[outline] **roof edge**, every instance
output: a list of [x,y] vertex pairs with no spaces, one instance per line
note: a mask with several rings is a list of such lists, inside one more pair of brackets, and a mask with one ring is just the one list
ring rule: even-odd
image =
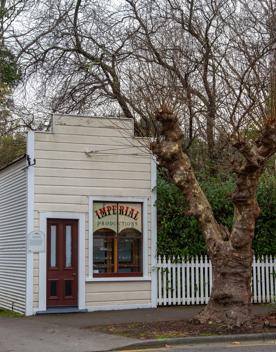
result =
[[67,114],[57,113],[53,113],[52,116],[55,117],[65,117],[88,118],[93,119],[110,120],[131,121],[135,120],[132,118],[123,117],[107,116],[100,116],[80,114]]
[[17,163],[18,162],[24,160],[22,159],[26,159],[26,155],[28,154],[25,154],[17,158],[10,162],[6,165],[1,168],[0,167],[0,172],[1,172],[7,168]]

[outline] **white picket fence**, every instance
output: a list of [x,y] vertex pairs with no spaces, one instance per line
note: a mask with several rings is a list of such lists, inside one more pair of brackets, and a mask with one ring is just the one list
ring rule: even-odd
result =
[[[212,284],[212,269],[210,260],[206,255],[189,259],[176,257],[167,258],[165,257],[158,257],[157,264],[158,288],[158,305],[187,305],[206,304],[209,300]],[[266,256],[258,259],[254,258],[252,268],[252,303],[268,303],[275,302],[276,298],[276,258],[270,256]]]

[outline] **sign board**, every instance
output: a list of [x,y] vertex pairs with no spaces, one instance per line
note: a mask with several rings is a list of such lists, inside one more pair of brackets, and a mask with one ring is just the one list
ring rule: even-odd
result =
[[93,220],[94,227],[93,230],[94,232],[98,230],[103,228],[107,228],[112,230],[117,233],[119,233],[126,229],[135,229],[142,232],[142,203],[111,203],[95,202],[93,211],[94,215]]
[[45,252],[45,233],[41,231],[33,231],[28,234],[28,239],[27,244],[28,252],[35,253],[40,253]]

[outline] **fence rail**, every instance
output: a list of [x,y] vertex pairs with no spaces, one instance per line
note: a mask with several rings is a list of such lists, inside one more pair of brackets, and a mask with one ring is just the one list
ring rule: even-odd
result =
[[[176,257],[158,257],[157,264],[158,288],[158,305],[187,305],[206,304],[209,299],[212,286],[212,268],[210,260],[206,255],[189,259]],[[252,274],[252,303],[270,303],[275,302],[276,290],[276,258],[270,256],[266,256],[257,259],[253,257]]]

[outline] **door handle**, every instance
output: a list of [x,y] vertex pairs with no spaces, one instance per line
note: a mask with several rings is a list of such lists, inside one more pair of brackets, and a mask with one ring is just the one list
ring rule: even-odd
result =
[[71,275],[76,276],[76,273],[74,273]]

